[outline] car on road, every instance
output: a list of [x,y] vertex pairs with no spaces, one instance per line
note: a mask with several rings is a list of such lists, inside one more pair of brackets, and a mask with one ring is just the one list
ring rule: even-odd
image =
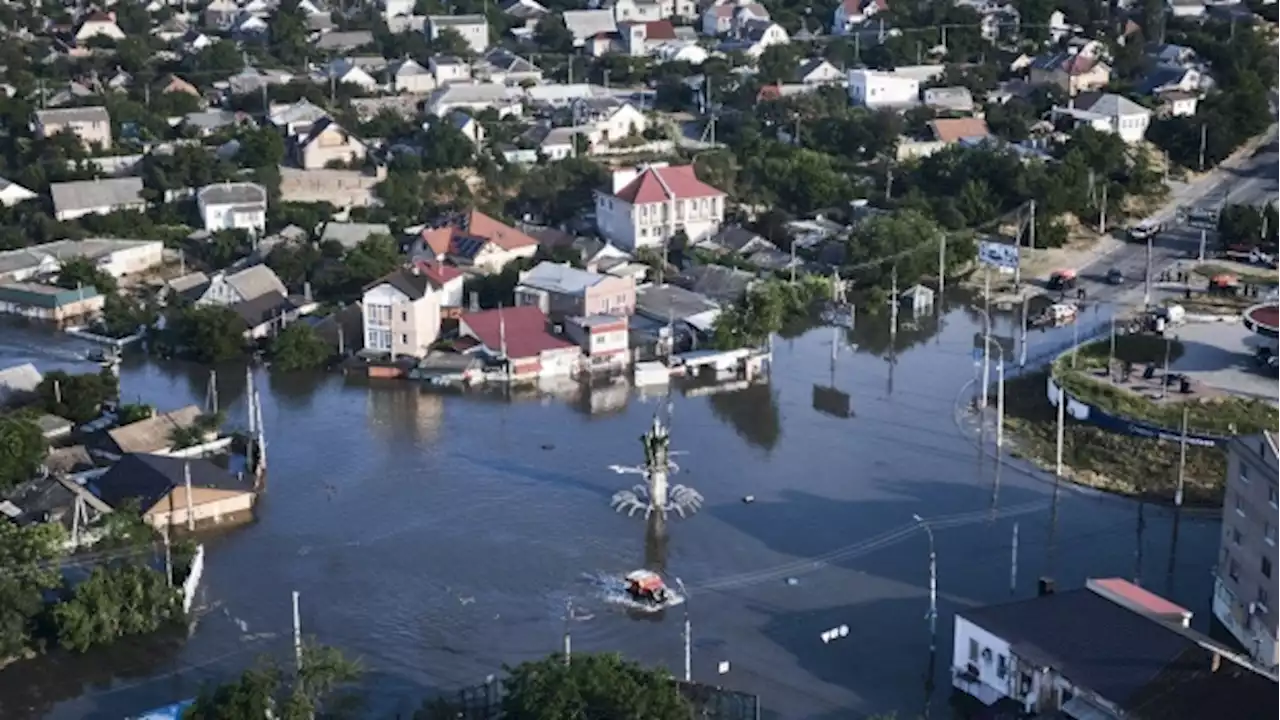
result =
[[1120,285],[1124,283],[1125,277],[1123,271],[1117,268],[1111,268],[1106,275],[1106,281],[1112,285]]
[[1152,239],[1162,231],[1162,225],[1158,222],[1149,220],[1145,220],[1128,229],[1128,239],[1135,242],[1145,242]]

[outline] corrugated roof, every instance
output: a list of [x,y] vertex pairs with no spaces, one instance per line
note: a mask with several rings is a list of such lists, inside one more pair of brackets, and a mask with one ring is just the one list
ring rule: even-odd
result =
[[176,429],[186,429],[194,426],[202,415],[200,408],[195,404],[166,413],[160,413],[150,418],[112,429],[107,431],[107,437],[120,453],[148,453],[167,449],[173,446],[171,435]]
[[244,301],[251,301],[268,294],[274,293],[284,296],[289,295],[286,287],[276,274],[268,265],[260,264],[251,266],[226,277],[226,282],[240,294]]
[[143,180],[138,177],[126,177],[55,183],[50,183],[50,191],[55,212],[90,210],[101,208],[119,208],[125,206],[145,204],[142,196]]
[[0,286],[0,300],[20,305],[53,309],[82,300],[97,297],[100,293],[92,286],[75,289],[67,289],[55,286],[35,283],[7,283]]
[[544,261],[520,276],[519,285],[562,295],[583,296],[587,290],[605,279],[603,275],[576,268],[566,263],[559,263]]
[[38,122],[43,126],[60,125],[71,123],[110,123],[110,117],[106,108],[102,106],[61,108],[36,111],[35,116]]

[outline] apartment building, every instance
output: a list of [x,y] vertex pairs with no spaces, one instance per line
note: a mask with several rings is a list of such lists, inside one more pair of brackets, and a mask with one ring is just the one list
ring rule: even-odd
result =
[[1260,435],[1234,438],[1228,448],[1228,473],[1223,508],[1220,556],[1216,570],[1213,613],[1259,664],[1274,669],[1277,665],[1277,526],[1280,513],[1277,485],[1277,435],[1270,431]]

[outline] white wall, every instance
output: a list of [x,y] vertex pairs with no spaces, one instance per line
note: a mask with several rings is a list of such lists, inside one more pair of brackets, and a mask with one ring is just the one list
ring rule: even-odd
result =
[[868,107],[877,107],[897,105],[908,105],[918,102],[920,86],[919,80],[900,77],[860,69],[849,71],[849,91],[850,99],[853,104]]
[[375,287],[364,293],[362,301],[364,344],[367,349],[378,352],[390,353],[392,349],[392,318],[397,304],[407,303],[408,297],[393,287],[385,283]]
[[[971,665],[978,669],[978,677],[982,683],[994,689],[1003,697],[1012,697],[1015,686],[1013,680],[1014,672],[1012,655],[1007,642],[960,616],[956,616],[955,621],[953,657],[953,669],[959,673]],[[973,658],[972,651],[976,648],[977,658]]]

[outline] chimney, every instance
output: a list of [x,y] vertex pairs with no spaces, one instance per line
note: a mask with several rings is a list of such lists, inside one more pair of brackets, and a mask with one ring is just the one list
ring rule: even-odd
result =
[[1211,667],[1211,673],[1217,673],[1221,666],[1222,657],[1220,653],[1216,652],[1212,652]]
[[1054,594],[1055,590],[1055,583],[1053,579],[1043,575],[1039,580],[1038,585],[1038,596],[1042,597]]

